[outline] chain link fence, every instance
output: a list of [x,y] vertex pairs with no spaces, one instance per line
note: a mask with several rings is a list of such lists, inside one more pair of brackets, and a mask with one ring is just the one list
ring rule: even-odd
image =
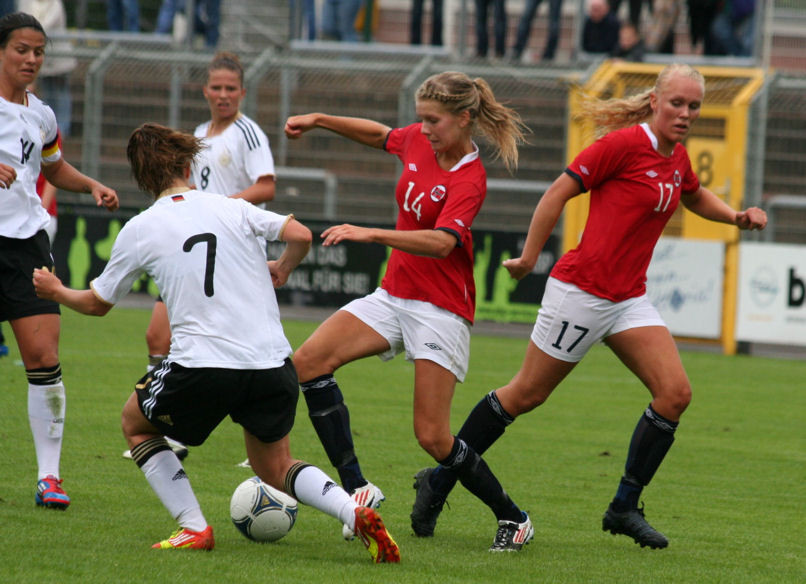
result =
[[[280,49],[254,43],[239,53],[246,70],[247,97],[242,109],[259,123],[270,139],[278,168],[276,208],[279,212],[293,211],[302,218],[389,224],[394,218],[394,185],[399,171],[396,157],[358,145],[326,131],[316,131],[297,141],[287,141],[282,130],[287,116],[313,111],[372,118],[394,127],[415,121],[413,99],[416,88],[430,74],[454,68],[487,80],[498,98],[518,111],[532,131],[528,144],[521,148],[519,170],[511,177],[500,162],[493,160],[489,147],[480,142],[490,181],[488,199],[478,220],[479,228],[525,231],[538,198],[547,185],[563,171],[565,164],[568,84],[585,76],[597,63],[584,67],[579,63],[530,67],[461,58],[446,48],[375,43],[351,45],[338,43],[293,41]],[[67,49],[51,49],[48,58],[70,55],[78,62],[69,79],[72,96],[72,133],[64,141],[66,159],[118,190],[124,206],[143,207],[150,202],[131,180],[125,157],[125,145],[132,130],[147,120],[189,130],[210,117],[202,92],[211,53],[172,45],[171,39],[156,35],[120,35],[83,31],[67,35]],[[754,157],[748,159],[748,200],[767,202],[780,195],[806,196],[806,177],[802,171],[806,156],[806,73],[787,71],[773,74],[753,105],[749,129]],[[806,241],[803,222],[778,220],[772,238],[783,241]],[[793,14],[806,15],[806,2],[777,2],[774,13],[785,8]],[[789,207],[777,214],[787,217],[796,211]],[[59,197],[67,203],[74,199],[66,192]]]

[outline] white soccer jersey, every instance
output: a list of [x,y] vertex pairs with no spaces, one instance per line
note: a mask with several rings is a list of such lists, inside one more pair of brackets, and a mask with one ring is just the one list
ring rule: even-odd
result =
[[207,138],[210,121],[200,125],[194,131],[194,136],[204,139],[205,148],[197,157],[192,167],[192,181],[197,190],[228,195],[240,192],[254,184],[262,176],[275,174],[274,161],[267,136],[253,120],[242,114],[220,134]]
[[29,238],[49,224],[49,215],[42,206],[36,191],[36,183],[42,164],[55,162],[62,156],[58,144],[58,132],[55,115],[50,108],[29,91],[27,95],[28,105],[15,104],[0,97],[0,162],[16,169],[16,179],[7,190],[0,185],[0,236],[19,239]]
[[166,304],[172,333],[169,360],[187,367],[214,367],[236,369],[262,369],[279,367],[292,351],[283,331],[276,298],[263,251],[258,242],[257,235],[272,241],[278,241],[289,217],[260,209],[245,201],[196,191],[186,191],[178,194],[167,194],[124,225],[115,241],[110,259],[102,274],[90,283],[95,294],[105,302],[115,304],[130,290],[133,283],[145,272],[154,279]]

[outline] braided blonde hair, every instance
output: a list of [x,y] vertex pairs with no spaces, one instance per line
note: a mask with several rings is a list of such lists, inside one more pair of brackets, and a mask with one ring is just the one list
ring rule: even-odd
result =
[[596,126],[596,135],[601,136],[611,131],[644,122],[652,117],[651,100],[651,94],[659,95],[664,91],[669,80],[676,75],[684,76],[698,82],[705,89],[704,75],[689,65],[675,63],[667,66],[658,74],[654,87],[643,92],[626,98],[613,98],[605,100],[593,98],[586,98],[582,103],[579,119],[591,119]]
[[497,101],[490,86],[483,78],[472,79],[462,72],[448,71],[431,76],[425,80],[416,92],[415,97],[418,101],[429,100],[438,102],[449,112],[456,115],[469,110],[474,132],[481,134],[495,146],[495,158],[501,158],[511,174],[518,166],[518,146],[526,142],[525,134],[528,130],[517,112]]

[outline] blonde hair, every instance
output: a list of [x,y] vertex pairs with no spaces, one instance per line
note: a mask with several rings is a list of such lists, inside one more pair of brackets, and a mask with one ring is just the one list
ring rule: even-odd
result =
[[525,134],[528,130],[517,112],[497,101],[488,83],[482,78],[472,79],[462,72],[448,71],[431,76],[425,80],[415,93],[416,100],[430,100],[438,102],[449,112],[456,115],[469,111],[474,131],[482,135],[495,146],[495,158],[501,158],[510,172],[517,168],[518,160],[518,146],[526,142]]
[[691,66],[684,64],[669,64],[658,74],[654,87],[643,92],[626,98],[613,98],[605,100],[594,98],[585,98],[582,103],[579,119],[591,119],[596,126],[596,135],[601,136],[611,131],[643,122],[652,117],[651,100],[651,94],[660,95],[664,91],[670,79],[676,75],[687,77],[699,83],[705,91],[705,84],[703,75]]

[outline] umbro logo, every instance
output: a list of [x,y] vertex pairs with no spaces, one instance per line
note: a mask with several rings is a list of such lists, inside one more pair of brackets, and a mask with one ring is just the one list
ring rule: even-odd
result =
[[188,479],[187,475],[184,469],[180,469],[172,478],[172,481],[182,480],[183,479]]
[[591,174],[590,173],[587,167],[583,165],[580,165],[580,170],[583,174],[587,175]]
[[438,344],[434,343],[424,343],[425,346],[433,350],[437,351],[441,351],[442,349]]
[[323,496],[329,492],[329,491],[337,486],[333,481],[327,481],[324,486],[322,493],[322,497]]
[[417,172],[417,168],[415,163],[410,163],[409,162],[408,167],[411,172]]
[[658,173],[653,170],[650,170],[645,173],[648,177],[652,178],[656,178],[658,175]]

